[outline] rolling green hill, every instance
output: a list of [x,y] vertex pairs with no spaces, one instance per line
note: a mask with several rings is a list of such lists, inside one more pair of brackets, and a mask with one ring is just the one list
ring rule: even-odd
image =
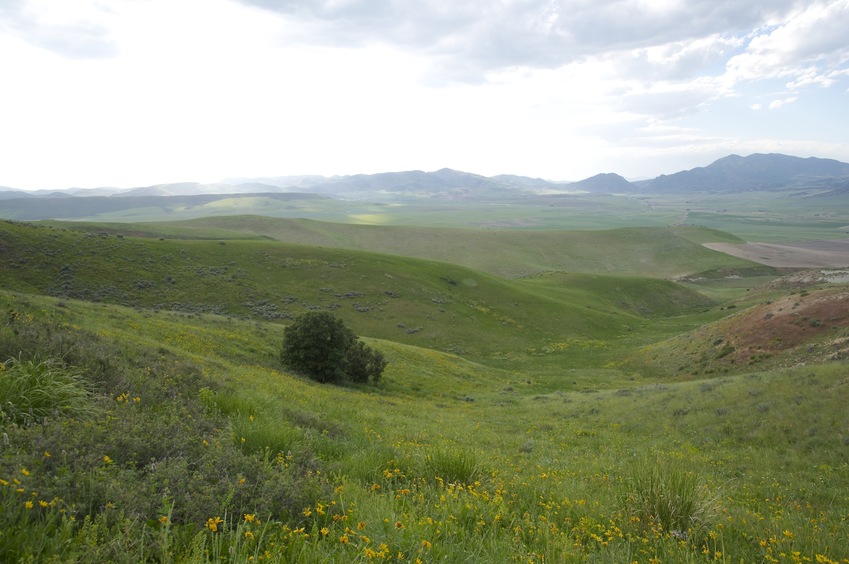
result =
[[505,277],[519,277],[550,270],[664,278],[686,275],[721,267],[729,269],[759,266],[752,262],[730,257],[703,247],[704,242],[743,242],[730,234],[699,228],[629,228],[589,231],[526,231],[518,230],[437,228],[343,224],[301,219],[282,219],[254,216],[232,216],[222,218],[194,220],[162,225],[222,230],[272,238],[278,241],[394,254],[450,262]]
[[[692,562],[849,562],[849,437],[846,286],[748,288],[749,282],[726,275],[770,273],[700,246],[700,242],[733,238],[704,229],[676,228],[513,234],[497,231],[366,228],[246,217],[225,221],[146,225],[0,224],[0,561],[105,562]],[[278,360],[286,323],[310,310],[332,311],[390,362],[377,385],[325,385],[285,371]],[[701,273],[719,280],[710,295],[664,278],[663,273]],[[385,238],[381,253],[363,250]],[[472,266],[475,262],[491,264],[492,273]],[[496,275],[498,263],[510,276]]]
[[222,241],[137,238],[7,223],[2,225],[3,241],[2,285],[5,289],[144,308],[284,321],[310,309],[331,310],[364,335],[483,358],[523,355],[577,339],[615,339],[626,335],[648,317],[677,316],[700,312],[715,302],[686,287],[664,280],[584,274],[551,275],[540,278],[509,280],[453,264],[361,251],[258,240],[232,240]]
[[[368,562],[373,560],[476,562],[546,561],[691,562],[791,560],[790,553],[821,562],[840,562],[849,551],[846,514],[849,498],[845,369],[835,364],[673,383],[631,382],[609,390],[538,385],[532,372],[499,370],[445,353],[382,340],[368,340],[391,361],[379,387],[326,386],[280,371],[276,359],[282,326],[221,316],[159,312],[1,291],[0,306],[7,316],[0,330],[0,354],[21,356],[22,351],[66,361],[80,372],[91,392],[90,416],[54,416],[32,425],[3,425],[8,441],[0,452],[0,556],[7,561],[287,561]],[[16,363],[6,362],[0,381],[15,374]]]

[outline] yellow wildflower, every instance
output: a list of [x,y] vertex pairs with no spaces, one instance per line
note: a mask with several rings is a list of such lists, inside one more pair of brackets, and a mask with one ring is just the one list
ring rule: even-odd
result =
[[244,514],[244,519],[245,521],[250,523],[255,521],[255,514]]
[[23,474],[25,476],[29,476],[30,474],[30,472],[24,467],[22,467],[21,470],[21,474]]
[[224,521],[220,517],[216,516],[215,518],[209,518],[205,526],[212,532],[218,532],[219,525]]

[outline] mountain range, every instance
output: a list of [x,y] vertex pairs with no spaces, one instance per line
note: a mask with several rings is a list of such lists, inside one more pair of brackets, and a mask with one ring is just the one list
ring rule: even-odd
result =
[[97,201],[97,208],[110,210],[162,204],[162,199],[173,198],[199,204],[236,196],[276,195],[275,199],[327,198],[381,202],[438,200],[445,201],[513,201],[553,194],[687,194],[755,191],[808,190],[814,195],[846,193],[849,188],[849,164],[831,159],[797,157],[780,154],[755,154],[747,156],[729,155],[706,166],[645,180],[632,182],[615,173],[604,173],[576,182],[560,182],[514,175],[485,176],[444,168],[433,172],[413,171],[326,177],[322,176],[291,176],[227,179],[215,184],[202,184],[191,182],[173,183],[128,189],[102,188],[28,192],[0,186],[0,218],[35,219],[53,217],[75,217],[74,208],[89,208]]

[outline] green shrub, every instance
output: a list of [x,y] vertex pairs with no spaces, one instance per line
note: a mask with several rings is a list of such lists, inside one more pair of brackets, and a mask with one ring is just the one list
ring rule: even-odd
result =
[[24,360],[19,358],[8,360],[0,365],[0,418],[21,425],[40,423],[47,417],[81,417],[92,413],[93,409],[90,392],[80,371],[63,365],[53,360]]
[[280,357],[283,365],[292,370],[302,373],[319,382],[334,382],[347,379],[357,382],[367,382],[370,378],[375,381],[379,379],[387,363],[381,353],[372,349],[361,342],[342,320],[329,313],[310,311],[299,316],[284,332],[284,339]]
[[382,353],[365,345],[362,341],[357,340],[348,348],[346,356],[346,374],[352,381],[357,382],[366,383],[370,379],[375,382],[379,380],[387,363]]

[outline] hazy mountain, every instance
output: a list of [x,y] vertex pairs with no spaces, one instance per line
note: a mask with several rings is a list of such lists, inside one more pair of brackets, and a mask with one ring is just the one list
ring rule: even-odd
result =
[[570,184],[568,189],[578,191],[584,191],[592,193],[615,194],[632,193],[638,190],[636,185],[630,182],[620,175],[613,173],[602,173],[584,180]]
[[12,199],[21,198],[28,198],[35,197],[31,193],[16,189],[4,186],[0,186],[0,200]]
[[754,154],[746,157],[731,155],[720,159],[705,167],[701,167],[668,175],[662,175],[652,180],[637,183],[645,193],[663,193],[722,192],[731,191],[773,190],[798,186],[804,186],[824,178],[849,176],[849,164],[830,159],[810,158],[802,158],[779,154]]
[[520,190],[533,191],[539,192],[544,191],[558,191],[566,189],[573,183],[565,182],[555,182],[549,181],[539,178],[535,178],[505,174],[490,177],[492,180],[496,181],[505,186]]
[[542,194],[582,191],[597,194],[647,193],[678,194],[758,190],[798,190],[800,195],[840,195],[848,192],[849,164],[830,159],[802,158],[779,154],[755,154],[745,157],[730,155],[705,166],[649,180],[630,182],[618,174],[604,173],[573,183],[556,182],[514,175],[483,176],[446,168],[432,172],[418,170],[328,177],[312,175],[229,179],[221,183],[204,184],[192,182],[172,183],[129,189],[103,188],[26,192],[0,186],[0,217],[28,219],[60,217],[84,217],[137,207],[161,208],[165,214],[171,206],[202,205],[226,195],[265,195],[272,198],[285,194],[380,202],[433,200],[442,201],[516,202]]

